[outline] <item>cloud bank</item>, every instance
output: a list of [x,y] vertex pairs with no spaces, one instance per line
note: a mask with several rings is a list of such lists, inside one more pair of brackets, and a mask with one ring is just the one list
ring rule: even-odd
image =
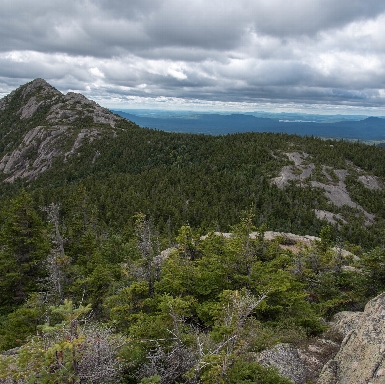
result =
[[2,0],[0,7],[0,94],[4,95],[19,85],[40,76],[62,91],[75,90],[83,93],[106,106],[136,107],[159,103],[169,107],[173,105],[226,106],[287,106],[303,108],[316,105],[355,109],[377,109],[385,114],[385,4],[382,0],[241,0],[195,0],[191,1],[179,0],[71,0],[62,1],[53,0]]

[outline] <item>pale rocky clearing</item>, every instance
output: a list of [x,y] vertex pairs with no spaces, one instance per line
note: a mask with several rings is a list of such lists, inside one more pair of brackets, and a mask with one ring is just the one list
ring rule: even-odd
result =
[[[349,169],[333,169],[330,167],[322,166],[322,172],[328,182],[323,182],[310,180],[316,167],[314,163],[309,163],[310,155],[306,153],[292,152],[285,154],[290,161],[294,162],[294,165],[288,165],[283,167],[278,177],[272,178],[271,183],[277,185],[279,189],[283,189],[291,182],[295,182],[296,185],[302,187],[309,186],[322,189],[329,202],[337,207],[347,206],[355,209],[361,212],[365,218],[365,225],[369,225],[373,223],[376,216],[368,212],[351,198],[346,186],[345,180],[349,173]],[[319,219],[328,221],[333,224],[340,222],[346,223],[345,219],[341,214],[337,214],[324,210],[315,210],[315,214]],[[382,185],[379,179],[372,175],[362,174],[357,178],[367,188],[373,190],[382,189]],[[333,171],[339,182],[334,181],[330,174]],[[356,172],[364,173],[359,167],[353,167]],[[347,168],[351,168],[354,164],[347,164]]]

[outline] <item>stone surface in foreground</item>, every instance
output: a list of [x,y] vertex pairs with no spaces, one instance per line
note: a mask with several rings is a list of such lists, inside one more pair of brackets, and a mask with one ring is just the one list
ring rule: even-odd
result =
[[382,293],[367,304],[363,313],[350,316],[348,312],[336,319],[336,327],[346,334],[339,351],[334,358],[325,365],[317,382],[319,384],[385,384],[385,293]]

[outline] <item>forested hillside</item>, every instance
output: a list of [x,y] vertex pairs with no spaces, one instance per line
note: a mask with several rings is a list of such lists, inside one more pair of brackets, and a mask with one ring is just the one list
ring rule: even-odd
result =
[[[39,79],[18,89],[0,101],[0,170],[1,174],[0,255],[0,349],[8,352],[0,357],[0,382],[46,382],[203,383],[287,383],[274,369],[258,364],[258,352],[282,342],[305,343],[326,330],[325,319],[342,309],[362,309],[366,301],[385,288],[385,278],[380,267],[384,264],[385,178],[385,151],[381,148],[362,144],[282,134],[250,133],[216,136],[176,134],[142,128],[104,109],[80,95],[64,95]],[[320,236],[310,242],[292,241],[283,235],[270,240],[263,235],[268,230]],[[232,233],[225,236],[213,232]]]
[[[314,210],[341,214],[338,227],[344,240],[369,247],[379,244],[383,239],[384,199],[383,190],[385,150],[362,144],[281,134],[251,133],[216,136],[174,134],[141,128],[105,110],[78,94],[63,95],[42,80],[36,80],[30,84],[20,88],[1,102],[0,124],[2,141],[0,167],[3,182],[0,187],[4,196],[10,196],[24,187],[31,193],[37,205],[43,206],[60,201],[64,215],[80,187],[99,221],[109,228],[119,229],[132,226],[134,212],[142,212],[149,215],[160,232],[175,235],[182,224],[188,224],[204,233],[213,229],[225,231],[238,220],[240,212],[252,208],[258,225],[264,223],[269,229],[316,235],[324,224]],[[338,170],[348,172],[343,181],[352,202],[340,205],[328,198],[328,189],[339,186]],[[282,189],[272,181],[281,175],[283,167],[292,165],[294,174],[300,175],[308,164],[313,164],[310,172],[299,181],[292,178]],[[370,231],[366,231],[364,211],[375,216],[370,222]],[[305,161],[304,165],[294,164],[292,153],[298,153]],[[378,187],[374,187],[366,180],[373,180]]]

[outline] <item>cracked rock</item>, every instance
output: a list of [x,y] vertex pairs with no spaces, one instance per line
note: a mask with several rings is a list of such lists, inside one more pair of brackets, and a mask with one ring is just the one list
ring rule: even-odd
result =
[[341,331],[345,336],[337,355],[325,365],[316,384],[381,384],[385,383],[385,293],[382,293],[367,304],[363,313],[353,313],[345,312],[336,315],[335,320],[336,321],[335,328]]

